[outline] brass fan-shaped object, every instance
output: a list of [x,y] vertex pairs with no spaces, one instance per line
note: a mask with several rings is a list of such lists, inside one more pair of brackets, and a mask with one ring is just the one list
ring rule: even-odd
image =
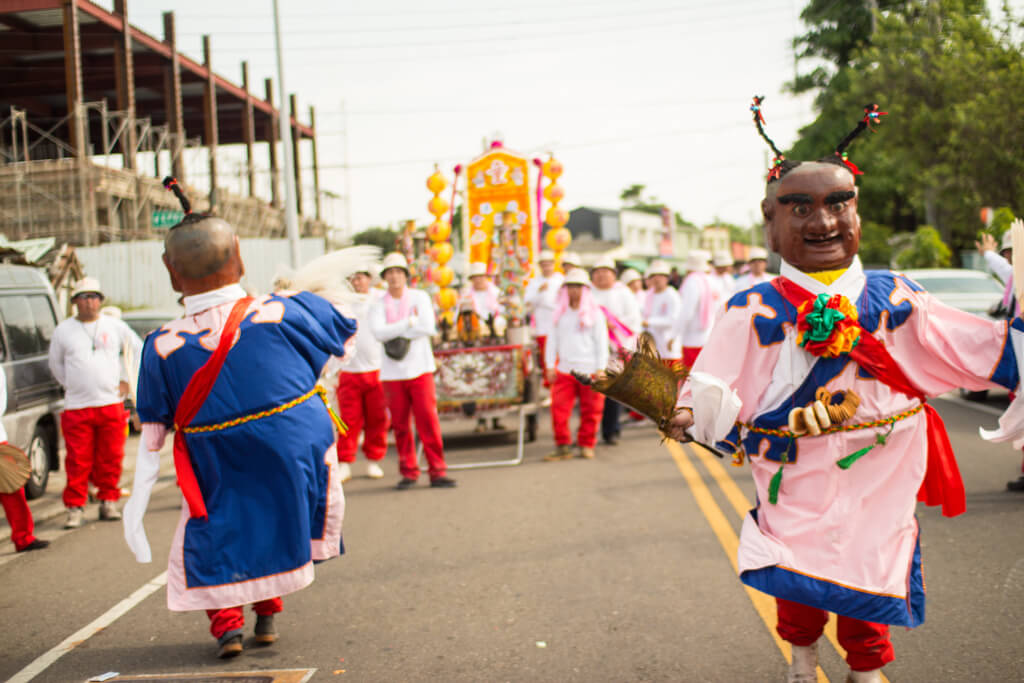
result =
[[29,459],[25,453],[16,447],[9,444],[0,444],[0,493],[8,494],[16,492],[26,484],[31,474],[31,465]]
[[653,420],[659,429],[664,429],[676,412],[675,407],[680,383],[687,377],[689,370],[680,360],[670,366],[659,356],[653,337],[646,331],[637,337],[637,350],[626,361],[621,369],[607,369],[603,378],[593,381],[580,375],[576,375],[577,380],[590,385],[593,389]]

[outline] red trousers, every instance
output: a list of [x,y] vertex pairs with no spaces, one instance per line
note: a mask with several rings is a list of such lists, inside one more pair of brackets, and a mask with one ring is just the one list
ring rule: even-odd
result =
[[683,348],[682,360],[685,366],[689,368],[692,368],[698,356],[701,351],[702,347],[684,347]]
[[444,476],[448,470],[444,458],[442,437],[436,406],[436,397],[433,373],[425,373],[413,379],[382,381],[386,396],[399,457],[400,471],[403,477],[416,480],[420,474],[413,435],[410,423],[410,413],[415,422],[416,432],[423,446],[428,465],[428,472],[431,480]]
[[20,550],[35,541],[34,530],[34,524],[30,509],[27,502],[23,487],[15,493],[9,494],[0,494],[0,504],[3,508],[7,519],[12,531],[11,537],[16,549]]
[[338,377],[337,396],[341,417],[348,427],[347,433],[338,437],[337,450],[339,462],[355,462],[360,431],[365,430],[363,445],[363,452],[368,460],[378,461],[384,458],[387,447],[388,418],[384,392],[379,376],[379,370],[362,373],[340,372]]
[[582,448],[592,448],[596,445],[598,426],[601,420],[605,396],[582,384],[569,374],[558,372],[551,390],[551,414],[555,443],[559,446],[572,444],[572,439],[569,424],[570,417],[577,399],[580,403],[580,422],[577,434],[577,445]]
[[[237,607],[205,610],[211,622],[210,631],[214,638],[219,639],[225,634],[234,630],[242,630],[245,624],[243,608],[239,606]],[[265,616],[281,612],[283,608],[283,603],[280,597],[270,599],[257,602],[252,605],[256,615]]]
[[121,403],[111,405],[63,411],[61,418],[61,427],[66,443],[66,466],[67,481],[63,496],[65,507],[83,507],[88,498],[88,483],[90,479],[98,490],[99,500],[118,500],[121,494],[119,485],[127,431],[128,414]]
[[[894,650],[890,641],[888,625],[863,621],[839,615],[837,619],[837,632],[839,643],[847,652],[846,660],[853,671],[870,671],[881,668],[894,659]],[[820,638],[828,619],[828,613],[823,610],[777,598],[778,625],[777,632],[785,640],[796,646],[809,646]]]

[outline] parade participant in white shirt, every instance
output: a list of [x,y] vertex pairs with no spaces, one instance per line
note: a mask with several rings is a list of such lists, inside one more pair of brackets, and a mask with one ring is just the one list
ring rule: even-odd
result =
[[436,368],[430,338],[436,334],[435,315],[429,295],[425,291],[407,288],[409,272],[405,257],[396,252],[386,255],[380,272],[389,287],[378,304],[371,311],[371,331],[384,346],[380,375],[387,400],[398,452],[402,477],[396,488],[403,491],[415,485],[420,473],[409,416],[415,420],[416,433],[423,446],[432,487],[454,487],[455,481],[447,477],[440,426],[436,408],[436,395],[433,374]]
[[579,254],[574,251],[565,251],[562,256],[561,266],[563,273],[567,274],[572,270],[576,268],[582,268],[582,260]]
[[643,307],[646,299],[647,290],[644,289],[644,279],[634,268],[626,268],[619,277],[620,282],[628,287],[633,295],[641,312],[641,320]]
[[361,432],[363,432],[363,452],[368,461],[367,476],[374,479],[382,478],[384,473],[379,463],[384,458],[387,448],[388,413],[383,385],[380,376],[383,348],[372,332],[370,320],[373,308],[380,305],[381,292],[371,289],[372,277],[370,271],[364,270],[352,274],[350,281],[358,298],[348,304],[346,314],[357,321],[358,325],[351,353],[339,359],[338,383],[336,392],[340,415],[349,430],[338,437],[337,446],[340,479],[344,482],[352,478],[351,463],[355,462]]
[[100,316],[100,308],[104,298],[98,280],[87,276],[76,285],[71,298],[77,310],[76,316],[61,322],[54,331],[49,350],[49,364],[54,376],[65,389],[65,409],[61,417],[61,427],[67,449],[66,461],[67,481],[63,495],[63,502],[68,511],[65,528],[76,528],[82,525],[85,504],[88,499],[88,482],[92,481],[98,490],[100,520],[118,520],[122,516],[116,504],[121,495],[120,482],[127,430],[128,414],[123,404],[134,378],[120,357],[140,358],[143,342],[124,322],[109,316]]
[[[591,272],[591,293],[595,302],[600,306],[608,324],[611,351],[633,350],[636,336],[642,329],[642,316],[641,311],[631,290],[625,285],[617,280],[614,260],[603,256],[597,262]],[[613,400],[605,399],[601,423],[602,437],[607,445],[616,445],[620,434],[620,423],[621,404]]]
[[[34,534],[34,521],[25,494],[24,485],[15,492],[11,493],[0,493],[0,505],[3,509],[11,530],[11,539],[14,544],[16,552],[22,552],[43,549],[50,545],[50,541],[36,538]],[[6,375],[0,371],[0,405],[7,406]],[[7,432],[4,426],[0,421],[0,444],[8,444]]]
[[603,314],[590,295],[590,284],[583,269],[575,269],[568,272],[558,298],[553,329],[546,348],[547,376],[552,385],[551,396],[551,413],[556,450],[547,456],[546,460],[560,460],[572,457],[569,421],[575,402],[579,400],[580,420],[577,435],[577,442],[582,458],[593,458],[598,429],[605,397],[574,378],[572,372],[589,376],[602,374],[609,358],[607,325]]
[[503,315],[504,309],[501,300],[501,292],[487,272],[487,264],[482,262],[475,262],[470,264],[468,275],[470,285],[465,294],[472,300],[474,311],[482,323],[490,319],[495,320]]
[[642,311],[644,328],[652,335],[658,352],[662,359],[669,361],[678,360],[681,356],[681,350],[676,329],[680,312],[680,299],[677,291],[669,285],[670,270],[668,264],[660,260],[654,260],[645,273],[650,287]]
[[712,263],[714,270],[715,281],[718,285],[720,289],[720,301],[725,302],[736,290],[736,282],[734,276],[734,270],[735,262],[731,254],[727,251],[719,251],[714,254]]
[[530,280],[524,292],[524,302],[532,314],[532,322],[533,332],[537,343],[541,372],[545,372],[544,358],[545,344],[553,325],[553,316],[557,295],[564,279],[563,274],[555,270],[553,252],[545,250],[540,252],[538,259],[539,275]]
[[679,296],[681,303],[680,313],[678,319],[677,332],[681,340],[683,362],[688,368],[692,366],[707,339],[719,306],[724,306],[725,298],[714,274],[709,273],[708,252],[701,250],[691,250],[687,257],[686,268],[688,273],[684,280]]
[[742,291],[761,283],[770,281],[774,276],[766,272],[768,251],[764,248],[755,246],[750,248],[748,260],[749,271],[737,279],[736,284],[736,291]]

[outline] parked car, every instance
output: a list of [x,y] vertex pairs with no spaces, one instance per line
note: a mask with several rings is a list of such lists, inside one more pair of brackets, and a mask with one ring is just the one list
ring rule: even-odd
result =
[[945,268],[934,269],[916,269],[904,271],[905,275],[917,282],[925,289],[947,305],[979,315],[986,316],[1001,301],[1005,287],[991,275],[977,270]]
[[173,310],[142,309],[123,312],[120,317],[143,341],[148,334],[158,329],[167,322],[182,317],[184,309]]
[[[961,269],[920,269],[904,271],[906,275],[914,280],[944,303],[956,308],[989,318],[991,313],[1001,301],[1004,294],[1004,286],[991,275],[977,270]],[[963,398],[974,401],[984,401],[988,395],[987,390],[971,391],[961,388],[960,393]]]
[[32,473],[25,487],[26,496],[31,499],[41,496],[45,491],[50,471],[59,469],[59,450],[61,436],[58,419],[63,407],[63,391],[49,369],[48,352],[53,331],[61,318],[52,287],[42,270],[25,266],[0,264],[0,357],[7,386],[7,404],[2,418],[10,443],[24,450],[31,461]]

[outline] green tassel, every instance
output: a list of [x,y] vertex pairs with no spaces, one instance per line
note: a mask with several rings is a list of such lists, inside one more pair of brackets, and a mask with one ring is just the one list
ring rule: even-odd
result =
[[887,432],[876,434],[876,442],[840,459],[836,463],[839,468],[846,470],[862,457],[871,451],[876,445],[886,445],[887,439],[892,432],[895,426],[895,422],[892,422]]
[[780,489],[784,465],[781,465],[770,481],[769,490],[769,501],[772,505],[777,503],[779,490]]
[[837,462],[838,467],[844,470],[848,469],[852,464],[872,450],[876,444],[872,444],[840,459]]

